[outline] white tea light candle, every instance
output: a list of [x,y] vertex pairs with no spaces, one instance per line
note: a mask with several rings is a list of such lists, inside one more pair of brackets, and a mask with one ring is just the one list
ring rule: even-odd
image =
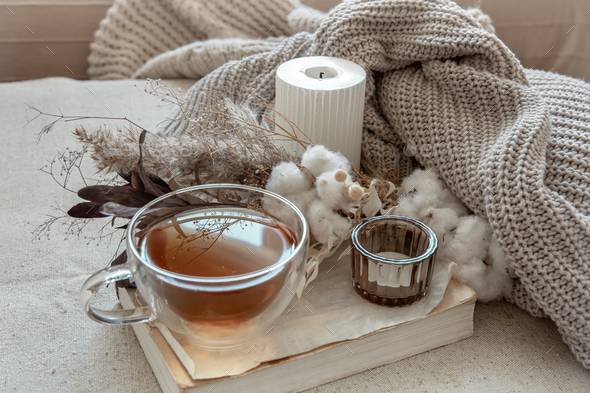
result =
[[[381,276],[382,280],[387,282],[389,286],[394,287],[405,286],[409,286],[411,282],[413,265],[389,265],[385,266],[378,264],[380,272],[376,272],[377,281],[379,281],[379,276]],[[389,252],[382,252],[375,254],[378,256],[389,259],[396,260],[405,260],[411,257],[401,253],[387,251]],[[371,269],[377,270],[375,265],[369,265],[369,280],[371,280]]]
[[389,306],[405,306],[420,300],[426,295],[432,277],[438,244],[437,238],[434,232],[424,224],[411,218],[390,215],[386,216],[371,217],[354,228],[351,237],[353,248],[351,264],[353,288],[364,298],[373,303]]
[[[318,56],[293,59],[280,65],[276,75],[276,94],[275,109],[299,127],[314,143],[323,145],[331,150],[341,152],[350,162],[352,166],[358,169],[360,165],[361,144],[366,78],[366,73],[362,67],[351,61],[331,57]],[[277,141],[292,151],[303,153],[303,148],[294,142]],[[277,115],[275,119],[277,125],[291,131],[291,127],[285,119]]]
[[375,254],[384,258],[385,258],[397,260],[402,260],[409,259],[410,257],[404,254],[396,252],[392,252],[388,251],[389,252],[383,252]]

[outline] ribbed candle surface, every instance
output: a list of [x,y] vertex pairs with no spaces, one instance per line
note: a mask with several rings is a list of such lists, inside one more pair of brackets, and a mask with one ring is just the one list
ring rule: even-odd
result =
[[[352,166],[359,170],[360,164],[362,128],[363,120],[366,74],[362,67],[351,61],[332,57],[317,56],[293,59],[279,66],[276,76],[276,96],[275,109],[293,123],[316,144],[321,144],[334,151],[339,151],[348,158]],[[277,141],[290,149],[302,154],[304,149],[296,142]],[[276,124],[292,132],[291,127],[285,119],[276,116]],[[298,139],[307,140],[301,134]]]

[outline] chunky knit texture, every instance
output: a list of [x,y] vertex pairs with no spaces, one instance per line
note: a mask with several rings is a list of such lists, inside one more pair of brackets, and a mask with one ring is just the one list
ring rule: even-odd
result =
[[[387,0],[343,3],[330,12],[314,33],[301,31],[320,22],[311,9],[308,23],[303,23],[304,9],[297,9],[297,18],[288,18],[290,6],[286,1],[253,1],[236,13],[238,1],[202,2],[168,1],[141,2],[126,0],[117,2],[101,26],[90,56],[91,74],[96,77],[171,76],[203,77],[188,92],[195,102],[207,102],[211,88],[241,104],[251,102],[253,93],[272,102],[274,95],[274,79],[277,66],[290,58],[311,55],[334,56],[354,61],[368,69],[363,141],[363,153],[369,166],[396,170],[402,177],[411,171],[416,163],[401,152],[404,145],[411,146],[416,160],[425,168],[435,167],[447,185],[476,214],[487,217],[517,277],[510,300],[537,316],[550,316],[579,361],[590,369],[590,85],[582,81],[541,71],[525,71],[515,57],[495,35],[483,28],[474,15],[446,0]],[[260,37],[249,50],[232,40],[198,42],[157,57],[144,64],[150,57],[196,40],[213,37]],[[266,38],[269,28],[272,34],[299,32],[281,41]],[[168,124],[163,132],[179,132],[183,124]],[[163,15],[147,17],[146,7],[161,10]],[[171,23],[175,36],[165,36],[163,27]],[[214,60],[206,60],[229,48],[236,48]],[[191,64],[175,64],[174,57],[183,61]],[[255,24],[251,12],[257,13]]]
[[[287,20],[287,14],[293,6],[287,1],[272,2],[258,1],[162,0],[116,0],[95,34],[94,41],[91,45],[88,74],[93,79],[122,79],[131,77],[143,65],[150,59],[166,51],[201,40],[232,37],[247,38],[272,37],[290,35],[292,31]],[[228,51],[234,53],[233,58],[242,58],[246,52],[240,52],[238,44],[228,44]],[[231,53],[225,60],[232,58]]]

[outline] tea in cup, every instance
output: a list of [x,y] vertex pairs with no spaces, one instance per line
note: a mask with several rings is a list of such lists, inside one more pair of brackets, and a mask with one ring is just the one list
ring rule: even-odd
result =
[[[127,229],[127,260],[125,264],[105,269],[92,276],[82,287],[81,301],[89,316],[96,321],[111,324],[147,322],[157,319],[173,331],[189,335],[191,340],[200,346],[214,349],[233,348],[241,345],[269,327],[276,317],[282,313],[293,298],[293,293],[303,276],[308,247],[308,228],[304,217],[294,205],[277,194],[253,187],[229,184],[219,184],[190,187],[162,196],[140,209],[131,220]],[[133,279],[147,306],[131,310],[104,311],[94,309],[90,304],[91,295],[103,284],[129,278]]]

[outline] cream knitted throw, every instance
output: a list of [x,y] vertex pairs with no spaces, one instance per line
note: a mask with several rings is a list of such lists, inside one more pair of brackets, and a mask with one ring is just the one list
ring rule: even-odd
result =
[[[158,77],[182,77],[201,78],[188,93],[198,102],[206,102],[211,88],[239,103],[249,103],[252,91],[271,102],[274,97],[274,73],[279,64],[294,57],[313,55],[335,56],[351,60],[369,69],[362,153],[370,166],[396,170],[402,176],[409,174],[415,163],[400,152],[403,145],[416,145],[415,157],[425,168],[435,167],[448,186],[473,212],[488,219],[517,276],[510,300],[537,316],[548,316],[553,319],[567,344],[587,369],[590,363],[590,85],[582,81],[545,72],[525,71],[508,48],[466,11],[446,0],[387,0],[343,3],[326,16],[305,7],[294,7],[287,1],[252,1],[118,0],[97,32],[92,48],[89,73],[95,78]],[[168,126],[166,132],[173,132],[183,125]],[[282,40],[275,36],[297,33]]]

